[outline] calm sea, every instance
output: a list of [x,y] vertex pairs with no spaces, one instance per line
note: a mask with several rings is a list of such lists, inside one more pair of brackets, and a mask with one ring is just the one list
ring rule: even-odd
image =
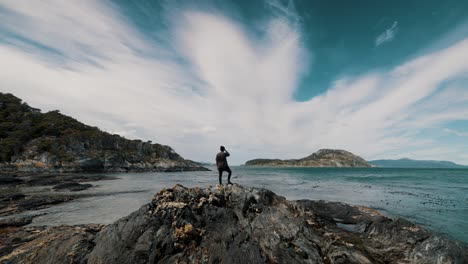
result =
[[[262,167],[232,167],[233,175],[232,181],[243,185],[267,188],[289,199],[317,199],[343,202],[375,208],[392,217],[404,217],[431,230],[468,242],[468,169],[406,169],[384,168],[260,168]],[[121,179],[116,180],[93,182],[97,187],[84,192],[100,194],[100,196],[76,200],[70,203],[32,212],[38,215],[32,225],[45,225],[99,223],[110,223],[124,216],[150,201],[153,194],[163,188],[181,184],[187,186],[205,186],[218,184],[217,171],[205,172],[157,173],[127,173],[113,174]],[[224,182],[228,181],[224,176]]]

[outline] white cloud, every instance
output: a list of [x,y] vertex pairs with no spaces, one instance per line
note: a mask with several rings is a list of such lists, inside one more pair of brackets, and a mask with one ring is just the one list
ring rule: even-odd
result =
[[448,133],[450,133],[456,135],[460,137],[468,137],[468,132],[464,132],[452,129],[446,128],[443,130]]
[[393,40],[396,35],[398,31],[398,22],[396,21],[394,21],[391,27],[387,29],[375,38],[375,46],[377,47],[385,43]]
[[[301,46],[301,33],[296,20],[281,16],[274,16],[264,23],[262,37],[257,37],[243,25],[221,12],[184,9],[173,14],[173,20],[165,21],[169,28],[161,33],[172,46],[168,48],[148,40],[128,24],[118,12],[100,1],[3,1],[0,5],[9,12],[0,16],[0,25],[8,30],[58,52],[53,56],[36,47],[14,39],[7,39],[8,44],[0,44],[0,76],[2,91],[14,93],[32,105],[46,110],[59,109],[83,122],[111,131],[120,131],[127,136],[170,145],[186,158],[210,161],[220,145],[225,145],[231,150],[233,163],[239,163],[251,158],[264,157],[291,158],[305,156],[321,147],[346,149],[370,159],[383,157],[388,153],[413,153],[412,159],[429,154],[434,156],[423,158],[460,160],[465,150],[461,149],[448,151],[429,152],[424,150],[444,148],[438,142],[418,137],[419,130],[453,120],[466,119],[468,112],[468,90],[462,86],[446,85],[447,81],[468,76],[468,38],[446,48],[407,62],[390,71],[369,73],[358,77],[340,79],[324,94],[305,102],[295,102],[292,97],[301,74],[308,65],[304,64],[310,54]],[[437,157],[446,153],[450,157]],[[391,29],[396,30],[396,22]]]

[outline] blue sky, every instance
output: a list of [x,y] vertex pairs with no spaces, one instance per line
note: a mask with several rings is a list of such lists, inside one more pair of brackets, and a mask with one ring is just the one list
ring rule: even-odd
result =
[[448,160],[468,165],[468,4],[464,1],[142,1],[61,1],[55,0],[39,1],[5,0],[0,3],[0,79],[3,92],[11,92],[34,106],[47,110],[57,109],[84,122],[130,138],[139,138],[169,145],[186,158],[210,162],[219,145],[225,145],[233,153],[231,162],[239,164],[251,158],[294,158],[306,156],[320,148],[334,148],[345,149],[369,159],[405,157]]

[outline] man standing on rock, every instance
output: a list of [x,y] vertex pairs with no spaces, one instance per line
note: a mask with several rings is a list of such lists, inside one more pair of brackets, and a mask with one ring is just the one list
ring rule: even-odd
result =
[[228,173],[228,184],[232,184],[230,181],[231,176],[232,172],[228,165],[227,160],[226,158],[230,156],[230,155],[226,150],[224,146],[220,146],[220,152],[216,156],[216,164],[218,169],[219,175],[219,184],[222,185],[222,175],[223,171],[229,172]]

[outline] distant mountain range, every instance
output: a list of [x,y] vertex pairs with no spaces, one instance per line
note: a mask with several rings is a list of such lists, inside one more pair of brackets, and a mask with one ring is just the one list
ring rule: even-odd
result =
[[281,160],[279,159],[258,159],[250,160],[245,163],[246,166],[257,166],[280,167],[372,167],[364,159],[350,152],[344,150],[326,149],[320,149],[320,150],[306,157],[298,159]]
[[382,167],[403,168],[468,168],[468,166],[457,164],[453,162],[447,161],[425,160],[415,160],[407,158],[398,159],[394,160],[390,159],[374,160],[368,162],[375,167]]

